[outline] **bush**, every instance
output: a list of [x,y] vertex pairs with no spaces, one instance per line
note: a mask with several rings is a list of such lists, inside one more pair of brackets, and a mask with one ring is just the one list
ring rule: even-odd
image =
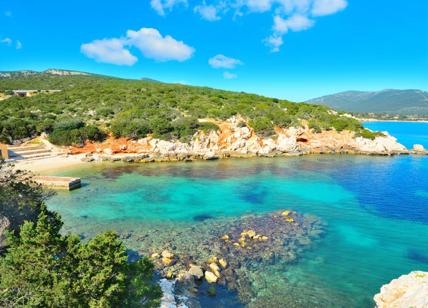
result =
[[380,136],[384,136],[384,134],[380,132],[373,132],[367,129],[363,129],[357,133],[357,136],[363,137],[364,138],[373,140],[377,137]]
[[72,145],[76,145],[80,146],[84,145],[86,140],[95,141],[102,141],[106,138],[106,134],[93,125],[85,126],[85,123],[83,121],[76,120],[70,121],[61,122],[54,126],[52,133],[49,135],[49,139],[53,144],[67,146]]
[[275,134],[272,123],[267,117],[259,117],[249,121],[249,125],[253,128],[256,133],[267,137]]

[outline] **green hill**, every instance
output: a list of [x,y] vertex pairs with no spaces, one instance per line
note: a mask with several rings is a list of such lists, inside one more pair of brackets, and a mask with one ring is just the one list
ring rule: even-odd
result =
[[372,137],[357,120],[333,112],[327,107],[302,103],[298,104],[287,101],[250,94],[218,90],[204,87],[197,87],[140,80],[128,80],[84,73],[74,74],[54,74],[46,71],[41,73],[34,72],[30,74],[14,73],[8,77],[0,78],[0,92],[10,94],[13,89],[62,90],[55,93],[43,93],[30,97],[11,97],[0,102],[0,142],[9,142],[45,132],[64,139],[56,142],[62,144],[81,143],[86,139],[101,139],[103,134],[98,131],[133,138],[140,138],[150,134],[163,139],[172,139],[189,140],[197,130],[217,129],[216,125],[209,123],[200,123],[197,119],[206,118],[224,120],[239,114],[247,120],[243,125],[250,125],[259,134],[267,136],[275,134],[274,127],[300,126],[303,120],[307,121],[310,127],[318,131],[329,129],[350,130]]
[[335,109],[343,111],[363,113],[382,113],[406,115],[428,115],[428,92],[420,90],[384,90],[374,92],[352,91],[343,92],[312,99],[307,102],[309,102],[328,106]]

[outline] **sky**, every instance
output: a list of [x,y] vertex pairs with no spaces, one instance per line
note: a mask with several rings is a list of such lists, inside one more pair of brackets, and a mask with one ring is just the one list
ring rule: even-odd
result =
[[39,70],[54,68],[77,70],[126,78],[150,78],[162,81],[204,86],[254,93],[297,101],[348,90],[417,89],[428,90],[428,0],[130,0],[112,1],[79,0],[67,1],[0,0],[0,71],[28,69]]

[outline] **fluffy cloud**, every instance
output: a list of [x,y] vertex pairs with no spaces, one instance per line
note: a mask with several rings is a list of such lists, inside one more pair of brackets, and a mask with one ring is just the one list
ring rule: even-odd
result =
[[130,66],[136,63],[138,58],[131,54],[129,50],[125,48],[126,43],[126,39],[119,39],[113,38],[109,39],[96,40],[90,43],[84,44],[81,47],[81,52],[90,58],[98,62],[108,63],[112,64],[121,65],[126,65]]
[[227,71],[223,73],[223,77],[226,79],[233,79],[237,78],[237,75],[233,73]]
[[286,19],[284,19],[280,16],[274,16],[274,24],[273,28],[275,32],[283,34],[287,33],[290,30],[296,32],[306,30],[313,26],[314,25],[314,21],[310,19],[306,16],[300,14],[296,14]]
[[217,69],[221,68],[228,69],[234,69],[236,66],[244,64],[240,60],[233,58],[227,57],[221,54],[219,54],[209,59],[208,62],[210,66]]
[[126,37],[95,40],[89,43],[81,45],[81,52],[88,57],[100,62],[121,65],[133,65],[138,61],[137,57],[132,54],[129,49],[134,47],[140,50],[145,57],[159,61],[168,61],[172,60],[179,61],[184,61],[190,58],[194,52],[193,48],[187,45],[183,41],[178,41],[168,35],[162,36],[158,30],[153,28],[142,28],[138,31],[130,30],[127,31]]
[[[193,10],[207,20],[219,20],[226,12],[235,11],[234,16],[244,16],[245,14],[266,13],[268,12],[274,15],[273,21],[272,32],[268,37],[264,39],[265,44],[271,47],[272,51],[277,52],[283,44],[283,36],[291,31],[295,32],[307,30],[314,26],[315,22],[315,18],[336,13],[347,7],[347,0],[217,0],[211,1],[209,5],[206,5],[205,0],[203,0],[201,5],[197,5]],[[221,6],[222,10],[218,10],[219,6]],[[206,11],[201,11],[206,8]]]
[[[271,50],[277,52],[283,44],[283,36],[292,31],[294,32],[307,30],[314,26],[316,18],[337,13],[347,7],[347,0],[210,0],[201,0],[194,6],[193,11],[207,21],[217,21],[232,10],[234,18],[248,14],[263,13],[271,13],[274,17],[273,22],[272,31],[268,37],[264,39],[265,44],[271,47]],[[151,6],[161,15],[165,15],[165,10],[171,10],[176,6],[180,4],[188,5],[188,0],[151,0]]]
[[160,15],[163,16],[165,15],[165,11],[169,11],[173,9],[175,5],[176,6],[181,4],[183,5],[187,5],[187,0],[151,0],[150,3],[151,7]]
[[345,0],[315,0],[313,4],[312,11],[312,15],[315,16],[323,16],[333,14],[337,12],[346,8],[347,6],[347,1]]
[[208,21],[213,21],[220,20],[220,16],[219,18],[218,13],[219,9],[216,6],[212,5],[207,5],[204,3],[201,5],[195,6],[194,11],[195,12],[199,14],[202,18]]
[[194,54],[194,48],[187,45],[182,41],[178,41],[167,34],[164,38],[157,29],[151,28],[143,28],[138,31],[127,30],[128,44],[137,47],[142,52],[145,57],[159,61],[167,61],[174,60],[182,62],[189,59]]

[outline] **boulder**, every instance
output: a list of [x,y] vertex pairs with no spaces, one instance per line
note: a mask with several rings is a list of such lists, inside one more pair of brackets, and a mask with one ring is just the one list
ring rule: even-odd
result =
[[220,266],[224,269],[227,268],[228,263],[227,262],[225,259],[221,258],[220,260],[219,258],[219,262]]
[[170,266],[174,264],[175,263],[175,259],[164,257],[162,257],[162,264],[165,266]]
[[417,152],[424,152],[425,150],[424,146],[420,144],[414,144],[413,146],[413,150]]
[[206,271],[205,274],[205,279],[206,279],[208,283],[216,283],[218,279],[218,277],[213,273],[209,271]]
[[219,278],[221,277],[220,271],[220,267],[215,263],[210,263],[209,266],[210,270]]
[[198,279],[201,279],[204,275],[203,271],[201,267],[196,265],[191,265],[189,271],[188,269],[188,274]]
[[403,275],[397,279],[392,280],[389,284],[383,285],[380,292],[373,297],[377,308],[398,308],[403,307],[424,308],[428,307],[428,272],[414,271],[407,275]]
[[172,259],[174,256],[175,255],[167,250],[163,250],[165,251],[162,251],[161,255],[162,257]]

